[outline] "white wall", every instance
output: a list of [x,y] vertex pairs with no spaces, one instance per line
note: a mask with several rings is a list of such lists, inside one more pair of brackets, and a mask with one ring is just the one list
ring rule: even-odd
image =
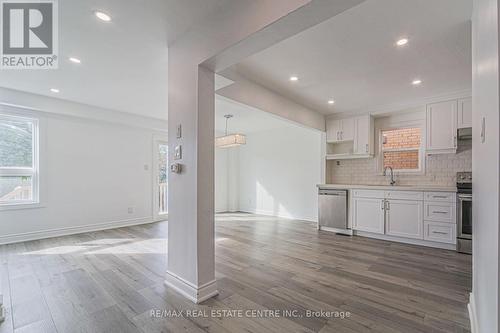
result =
[[[41,208],[10,210],[0,210],[0,243],[10,242],[119,226],[149,222],[153,220],[153,182],[152,178],[153,138],[155,131],[128,125],[40,111],[26,111],[22,109],[2,106],[3,110],[25,113],[39,117],[45,124],[45,143],[41,152],[42,169]],[[62,105],[66,108],[80,108],[80,105],[49,98],[21,93],[18,97],[28,97],[36,103],[36,99],[43,99],[39,102],[52,111],[56,110]],[[107,113],[107,110],[95,108],[95,112]],[[133,213],[128,213],[128,207],[133,207]],[[16,105],[24,102],[21,98]],[[158,127],[162,126],[162,122],[158,121]]]
[[[473,286],[471,302],[472,325],[478,324],[477,331],[483,333],[498,332],[499,328],[499,178],[499,152],[500,148],[499,133],[499,56],[498,52],[499,42],[498,20],[499,12],[498,0],[474,0],[473,25],[473,128],[477,129],[473,133],[473,190]],[[485,120],[485,142],[481,142],[480,134],[483,116]]]
[[216,213],[228,211],[228,181],[228,149],[223,149],[217,148],[215,152],[215,211]]
[[293,125],[272,130],[247,134],[247,144],[238,148],[232,148],[228,150],[238,162],[232,164],[228,171],[233,180],[229,182],[230,191],[238,195],[238,206],[236,210],[253,213],[313,221],[317,221],[317,184],[321,183],[321,165],[323,161],[321,150],[321,132]]

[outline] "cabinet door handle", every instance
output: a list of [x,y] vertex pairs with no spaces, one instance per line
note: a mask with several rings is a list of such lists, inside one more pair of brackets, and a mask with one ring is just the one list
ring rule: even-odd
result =
[[440,198],[445,199],[448,197],[446,196],[442,196],[436,195],[432,197],[435,198]]
[[439,234],[446,235],[449,233],[444,232],[436,231],[431,232],[434,234]]
[[366,153],[370,152],[369,151],[369,146],[370,145],[366,144],[365,149]]
[[448,212],[444,211],[434,211],[431,213],[442,214],[448,214]]
[[382,200],[381,203],[381,209],[384,210],[385,208],[385,200]]
[[390,210],[390,203],[387,199],[386,202],[386,208],[384,209],[389,210]]

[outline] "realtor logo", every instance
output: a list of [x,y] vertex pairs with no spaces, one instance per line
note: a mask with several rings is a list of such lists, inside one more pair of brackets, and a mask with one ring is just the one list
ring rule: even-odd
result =
[[1,69],[54,69],[58,67],[57,12],[57,4],[56,0],[0,0],[1,16]]

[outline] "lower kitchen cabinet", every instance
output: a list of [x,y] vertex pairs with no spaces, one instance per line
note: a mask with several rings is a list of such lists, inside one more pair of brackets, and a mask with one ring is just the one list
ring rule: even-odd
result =
[[385,208],[386,212],[386,235],[416,239],[423,239],[423,201],[403,200],[387,200]]
[[430,241],[440,242],[452,244],[456,244],[456,224],[438,222],[428,221],[424,221],[424,239]]
[[450,249],[456,242],[456,205],[454,192],[432,192],[397,190],[386,190],[358,188],[350,190],[350,209],[352,228],[359,235],[396,241]]
[[352,211],[353,215],[353,229],[373,233],[384,234],[384,227],[385,213],[384,207],[385,201],[384,199],[370,198],[353,198],[353,207]]

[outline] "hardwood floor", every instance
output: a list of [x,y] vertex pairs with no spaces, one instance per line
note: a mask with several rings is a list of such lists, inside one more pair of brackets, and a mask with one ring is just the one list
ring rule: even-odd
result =
[[[199,305],[194,305],[163,285],[166,264],[167,222],[76,235],[0,246],[2,288],[7,314],[5,322],[0,325],[1,332],[244,332],[470,332],[466,305],[471,284],[471,257],[451,251],[426,248],[357,237],[338,236],[327,232],[318,232],[312,223],[244,214],[220,214],[216,220],[216,268],[220,295]],[[327,318],[328,315],[347,314],[351,316],[343,318]],[[326,312],[313,317],[307,310]],[[285,312],[256,311],[264,309],[289,311]],[[182,316],[172,317],[179,310],[183,310]],[[170,309],[170,317],[164,317]]]

